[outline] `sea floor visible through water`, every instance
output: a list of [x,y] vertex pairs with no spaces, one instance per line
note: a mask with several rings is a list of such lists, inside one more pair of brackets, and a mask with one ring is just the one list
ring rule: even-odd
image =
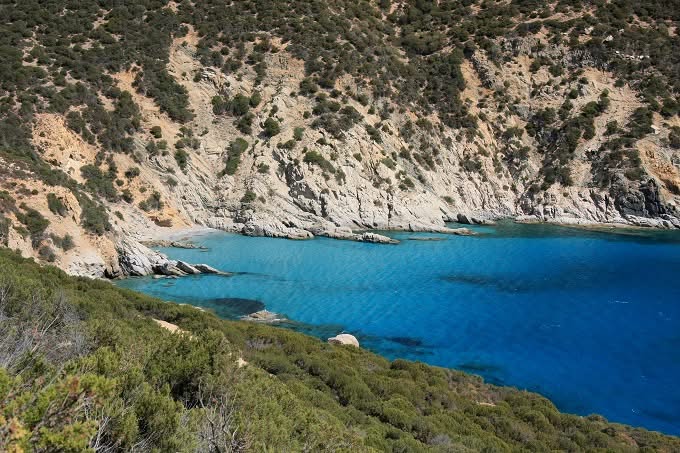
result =
[[399,245],[383,245],[319,238],[306,241],[248,237],[218,232],[193,236],[190,240],[208,249],[159,249],[173,258],[201,262],[236,274],[230,277],[208,275],[175,279],[134,278],[121,281],[119,285],[165,299],[209,309],[230,320],[265,308],[293,320],[284,326],[324,339],[344,331],[357,336],[362,346],[392,359],[404,358],[457,369],[482,376],[488,382],[535,391],[551,399],[561,411],[585,415],[597,412],[612,420],[680,436],[680,306],[680,232],[640,230],[599,231],[554,226],[501,223],[492,227],[476,227],[477,236],[450,236],[438,234],[395,232],[384,233],[401,241]]

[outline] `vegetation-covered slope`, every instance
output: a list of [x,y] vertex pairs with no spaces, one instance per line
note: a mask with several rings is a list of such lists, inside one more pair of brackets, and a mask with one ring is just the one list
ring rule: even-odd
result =
[[[679,451],[680,439],[609,423],[599,416],[581,417],[559,413],[551,403],[538,395],[483,383],[480,378],[454,371],[401,360],[391,362],[366,351],[348,346],[334,346],[287,330],[241,322],[229,322],[197,309],[164,302],[115,287],[106,282],[70,277],[54,267],[41,267],[4,249],[0,254],[0,445],[8,451],[81,451],[89,448],[99,451],[548,451]],[[173,333],[159,326],[152,318],[177,324],[182,331]]]

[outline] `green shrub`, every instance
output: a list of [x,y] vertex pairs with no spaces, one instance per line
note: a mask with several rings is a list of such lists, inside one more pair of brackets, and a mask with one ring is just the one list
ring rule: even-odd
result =
[[246,151],[248,147],[248,142],[242,138],[238,138],[230,143],[227,154],[227,158],[225,167],[222,173],[229,175],[234,175],[238,169],[241,159],[241,154]]
[[72,236],[68,233],[63,236],[63,238],[53,234],[50,236],[54,244],[58,247],[65,251],[69,251],[75,247],[75,243]]
[[62,201],[62,200],[58,198],[55,194],[51,192],[47,194],[48,209],[54,214],[60,215],[62,217],[66,215],[67,211],[66,207]]
[[31,238],[33,247],[37,247],[43,239],[44,233],[49,225],[49,220],[43,217],[38,211],[27,206],[27,205],[23,203],[19,206],[24,212],[19,211],[15,214],[18,221],[22,223],[26,228]]
[[672,126],[668,136],[669,144],[673,149],[680,149],[680,127],[678,126]]
[[294,149],[297,143],[294,139],[292,139],[285,142],[282,142],[277,145],[277,148],[290,150]]
[[137,167],[132,167],[127,170],[126,170],[124,174],[127,179],[133,179],[139,176],[140,174],[140,169]]
[[0,245],[4,246],[8,245],[10,226],[11,228],[11,220],[7,218],[0,214]]
[[160,193],[155,190],[147,199],[140,202],[139,207],[143,210],[148,212],[150,211],[154,211],[162,209],[163,204]]
[[256,194],[252,191],[251,190],[247,190],[241,199],[241,203],[248,204],[254,202],[257,198]]
[[303,158],[303,162],[318,166],[324,170],[331,173],[335,173],[335,169],[331,163],[327,160],[319,153],[313,150],[308,150],[305,154]]
[[396,168],[396,164],[391,158],[387,157],[386,157],[382,159],[381,158],[381,163],[391,170],[395,170]]
[[465,171],[470,172],[476,173],[480,172],[482,168],[482,164],[480,160],[474,156],[474,158],[466,155],[461,162],[461,165]]
[[382,137],[380,131],[376,128],[372,126],[368,125],[365,126],[365,127],[368,134],[371,139],[372,140],[376,143],[382,143]]
[[108,214],[103,206],[94,201],[90,200],[86,195],[80,195],[78,199],[81,209],[81,215],[80,219],[81,225],[87,231],[94,234],[101,235],[110,230],[111,226],[109,222]]
[[182,149],[177,149],[174,155],[174,157],[180,169],[184,171],[188,165],[189,157],[188,153]]
[[254,91],[256,92],[253,92],[249,100],[249,103],[252,108],[257,107],[260,103],[262,99],[261,93],[258,91]]
[[248,135],[252,133],[252,124],[255,116],[250,112],[235,120],[234,124],[241,133]]
[[268,137],[272,137],[280,133],[280,127],[279,123],[275,118],[270,117],[265,120],[264,127],[264,134]]
[[109,201],[114,202],[118,200],[118,194],[113,184],[113,181],[116,175],[107,174],[103,173],[100,168],[94,165],[84,165],[81,169],[81,174],[86,181],[86,187],[94,194],[102,197]]
[[53,249],[46,245],[43,246],[42,245],[38,251],[39,258],[50,263],[56,261],[56,255]]

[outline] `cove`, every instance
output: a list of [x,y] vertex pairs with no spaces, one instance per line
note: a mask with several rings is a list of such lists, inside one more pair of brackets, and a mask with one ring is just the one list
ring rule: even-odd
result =
[[390,358],[404,358],[457,369],[483,376],[488,382],[535,391],[551,399],[561,411],[585,415],[598,412],[610,420],[680,435],[680,233],[628,230],[603,232],[551,226],[502,223],[496,226],[475,228],[480,235],[467,237],[395,232],[384,233],[401,241],[399,245],[377,245],[321,238],[305,241],[247,237],[224,233],[211,233],[190,238],[209,250],[159,249],[173,258],[205,263],[237,274],[231,277],[204,276],[169,279],[136,278],[119,281],[119,285],[168,300],[209,308],[222,317],[233,319],[265,307],[294,321],[285,326],[325,339],[343,331],[356,335],[362,346]]

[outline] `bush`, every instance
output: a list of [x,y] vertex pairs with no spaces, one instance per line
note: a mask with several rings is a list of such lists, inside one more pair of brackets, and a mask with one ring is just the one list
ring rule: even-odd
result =
[[252,133],[252,124],[255,116],[250,112],[235,120],[234,124],[239,131],[244,134],[248,135]]
[[146,212],[158,210],[162,209],[163,204],[160,193],[155,190],[148,198],[140,203],[139,207]]
[[222,173],[229,175],[234,175],[238,169],[241,160],[240,158],[242,153],[246,151],[248,147],[248,142],[242,138],[238,138],[230,143],[227,154],[227,159],[225,167]]
[[481,171],[482,165],[481,161],[477,157],[473,158],[469,156],[464,156],[464,157],[461,163],[462,166],[465,171],[477,173]]
[[188,165],[189,157],[188,153],[182,149],[177,149],[174,155],[174,157],[180,169],[184,171]]
[[33,247],[37,247],[43,239],[44,233],[49,225],[49,221],[40,214],[37,210],[30,208],[25,204],[21,203],[20,207],[24,212],[20,211],[16,213],[17,220],[25,226],[31,238]]
[[280,133],[280,127],[279,122],[275,119],[269,116],[264,124],[264,130],[263,130],[265,135],[270,138]]
[[110,230],[111,226],[109,222],[109,217],[104,207],[88,198],[84,195],[80,195],[78,199],[81,209],[81,226],[87,231],[94,234],[101,235]]
[[5,217],[0,214],[0,245],[5,247],[8,245],[9,233],[11,225],[11,220]]
[[260,103],[262,99],[262,97],[259,91],[255,91],[251,96],[249,100],[249,103],[252,108],[257,107]]
[[393,160],[388,157],[384,157],[386,158],[381,159],[381,163],[391,170],[395,170],[396,168],[396,164]]
[[86,165],[81,168],[81,174],[86,181],[86,187],[94,194],[102,197],[109,201],[114,202],[118,200],[118,194],[113,184],[113,180],[115,179],[115,175],[107,174],[103,173],[100,168],[94,165]]
[[673,149],[680,149],[680,127],[678,126],[673,126],[670,131],[668,136],[669,144]]
[[140,174],[140,169],[137,167],[132,167],[127,170],[126,170],[124,174],[127,179],[133,179],[139,176]]
[[47,196],[48,207],[50,211],[54,214],[62,216],[62,217],[66,215],[67,211],[66,207],[62,201],[62,200],[57,197],[54,193],[48,193]]
[[63,238],[56,235],[50,235],[52,240],[55,245],[65,251],[69,251],[75,247],[75,243],[72,236],[66,233]]
[[248,204],[253,202],[257,199],[257,195],[252,191],[251,190],[247,190],[243,196],[240,201],[245,204]]
[[38,254],[41,259],[48,262],[54,262],[56,259],[56,255],[53,249],[46,245],[41,247],[38,251]]
[[380,131],[376,128],[372,126],[368,125],[365,126],[366,130],[370,138],[376,143],[382,143],[382,139]]
[[313,150],[309,150],[304,154],[303,162],[318,166],[324,170],[331,173],[335,173],[335,169],[331,163],[327,160],[319,153]]

